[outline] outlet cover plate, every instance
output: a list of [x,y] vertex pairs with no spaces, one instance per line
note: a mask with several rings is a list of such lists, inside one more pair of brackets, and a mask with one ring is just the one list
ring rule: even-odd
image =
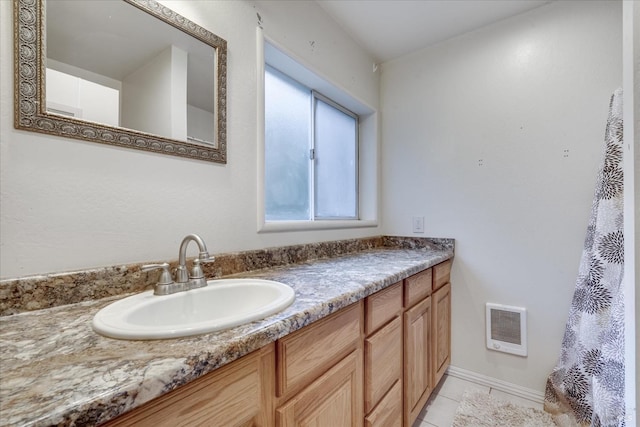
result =
[[424,233],[424,216],[414,216],[412,219],[412,229],[413,233]]

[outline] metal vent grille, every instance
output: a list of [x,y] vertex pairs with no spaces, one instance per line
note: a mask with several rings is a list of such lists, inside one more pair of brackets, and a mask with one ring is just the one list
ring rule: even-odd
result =
[[497,309],[491,309],[491,338],[495,340],[506,342],[519,345],[521,344],[520,313],[516,312]]
[[525,356],[527,355],[526,336],[526,308],[516,307],[487,303],[486,307],[487,335],[487,348],[494,350]]

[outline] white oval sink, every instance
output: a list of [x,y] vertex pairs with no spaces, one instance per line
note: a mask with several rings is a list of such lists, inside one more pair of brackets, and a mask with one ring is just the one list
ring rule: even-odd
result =
[[209,286],[164,296],[154,296],[152,290],[131,296],[115,302],[103,308],[94,316],[92,324],[94,330],[103,335],[114,338],[137,340],[173,338],[188,336],[222,330],[267,317],[280,311],[287,307],[294,301],[295,295],[292,288],[279,282],[259,279],[220,279],[207,281]]

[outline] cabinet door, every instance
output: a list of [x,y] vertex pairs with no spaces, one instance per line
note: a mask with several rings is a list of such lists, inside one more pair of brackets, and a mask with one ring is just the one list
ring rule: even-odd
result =
[[365,340],[365,386],[364,390],[365,398],[365,413],[369,413],[380,400],[389,390],[402,376],[402,321],[400,317],[396,317],[393,321]]
[[358,349],[350,354],[307,387],[277,409],[276,414],[276,425],[280,427],[296,427],[300,426],[317,427],[349,427],[353,426],[361,427],[363,422],[362,365],[362,351]]
[[162,396],[107,423],[106,426],[169,427],[202,425],[207,426],[231,426],[235,427],[254,426],[273,426],[273,403],[275,351],[273,345],[269,345],[210,373],[166,395]]
[[431,331],[432,314],[431,309],[431,296],[423,300],[404,313],[405,352],[404,357],[405,368],[404,377],[404,385],[405,391],[404,406],[405,426],[411,426],[430,395],[432,390]]
[[434,372],[433,386],[437,385],[450,363],[451,347],[451,284],[447,283],[432,295],[433,303],[433,325],[434,329],[433,340],[433,374]]

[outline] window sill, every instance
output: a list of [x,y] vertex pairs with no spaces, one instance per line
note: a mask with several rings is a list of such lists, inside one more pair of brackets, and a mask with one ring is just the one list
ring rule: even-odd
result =
[[378,220],[319,220],[315,221],[271,221],[260,224],[257,232],[262,233],[290,231],[324,230],[335,229],[358,228],[373,227],[378,226]]

